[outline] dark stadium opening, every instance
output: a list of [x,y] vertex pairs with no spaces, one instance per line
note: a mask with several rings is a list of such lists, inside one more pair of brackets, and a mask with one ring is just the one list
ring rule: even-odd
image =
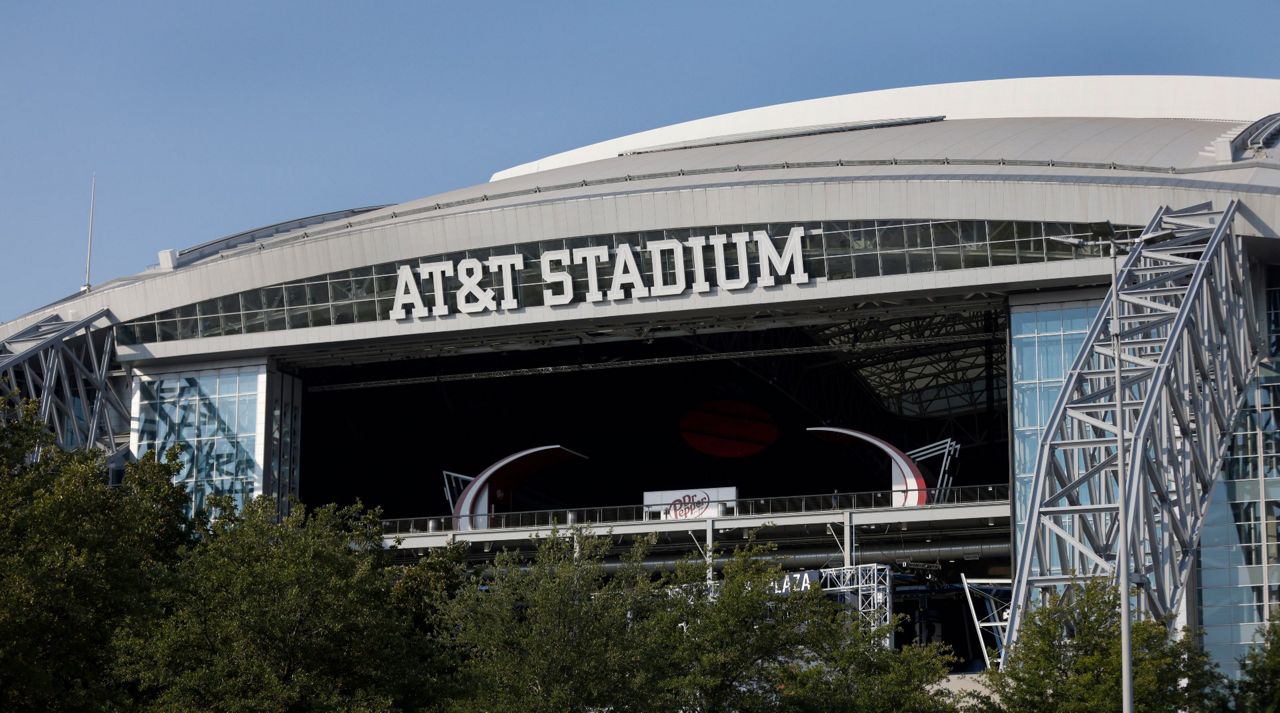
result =
[[[300,500],[309,504],[360,502],[381,508],[387,518],[448,515],[445,472],[474,477],[499,460],[527,449],[556,444],[579,455],[532,467],[510,489],[495,488],[490,502],[493,512],[640,504],[646,491],[736,487],[738,499],[890,490],[891,456],[871,443],[825,437],[806,429],[824,426],[862,431],[906,452],[951,438],[960,447],[950,469],[953,486],[1007,483],[1009,473],[1005,396],[1005,321],[1001,309],[968,310],[939,321],[937,309],[907,317],[890,315],[859,331],[843,325],[713,333],[452,356],[294,369],[305,385]],[[938,485],[940,458],[920,457],[920,471],[928,488]],[[911,331],[923,321],[930,331]]]

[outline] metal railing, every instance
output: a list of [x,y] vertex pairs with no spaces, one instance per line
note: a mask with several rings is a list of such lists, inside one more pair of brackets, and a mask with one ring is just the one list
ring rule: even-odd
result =
[[1009,500],[1010,486],[1006,484],[954,486],[945,489],[929,488],[921,490],[892,490],[762,498],[740,498],[733,500],[707,501],[704,507],[679,518],[669,517],[662,505],[629,505],[512,512],[500,512],[454,517],[450,515],[382,520],[384,535],[394,535],[475,530],[511,529],[630,523],[653,521],[687,520],[691,521],[725,517],[753,517],[788,514],[903,508],[894,504],[913,492],[924,492],[926,505],[911,508],[1005,502]]

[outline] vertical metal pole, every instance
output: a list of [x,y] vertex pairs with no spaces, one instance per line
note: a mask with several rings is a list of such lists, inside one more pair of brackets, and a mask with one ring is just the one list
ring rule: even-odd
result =
[[91,203],[89,212],[88,231],[88,244],[85,268],[85,276],[82,291],[87,292],[90,288],[90,271],[92,251],[92,246],[96,192],[96,173],[91,176]]
[[713,537],[714,529],[714,520],[709,517],[706,521],[705,546],[705,555],[707,571],[707,580],[708,586],[712,585],[714,581],[714,560],[713,549],[714,541]]
[[853,554],[852,549],[854,544],[853,540],[852,525],[852,511],[845,511],[844,515],[843,550],[844,560],[842,565],[846,568],[852,567],[853,562]]
[[1122,373],[1118,271],[1118,247],[1113,236],[1111,243],[1112,273],[1112,304],[1111,327],[1115,366],[1116,460],[1118,486],[1117,501],[1118,544],[1117,563],[1119,578],[1119,600],[1121,620],[1122,706],[1123,713],[1132,713],[1133,707],[1130,609],[1129,602],[1130,580],[1129,526],[1126,507],[1127,501],[1124,449],[1125,420],[1122,381]]

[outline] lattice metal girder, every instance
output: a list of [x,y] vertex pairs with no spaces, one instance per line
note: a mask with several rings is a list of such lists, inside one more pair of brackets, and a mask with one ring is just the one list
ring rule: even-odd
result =
[[130,412],[117,390],[112,371],[115,367],[114,320],[106,309],[79,320],[67,323],[54,315],[7,339],[0,347],[0,398],[13,405],[26,398],[40,401],[39,416],[54,434],[59,445],[66,448],[99,448],[111,457],[120,455],[127,446]]
[[[1179,607],[1195,556],[1208,499],[1261,348],[1244,254],[1231,229],[1238,202],[1233,201],[1220,213],[1201,205],[1179,211],[1160,208],[1119,271],[1116,288],[1104,301],[1073,364],[1041,440],[1025,526],[1020,538],[1006,648],[1016,643],[1018,628],[1029,610],[1078,577],[1117,577],[1118,497],[1123,482],[1130,543],[1128,565],[1139,590],[1136,597],[1139,615],[1166,616]],[[1117,473],[1117,432],[1123,433],[1125,473]],[[1113,300],[1119,310],[1118,324],[1111,324]],[[1116,361],[1122,366],[1117,390]]]

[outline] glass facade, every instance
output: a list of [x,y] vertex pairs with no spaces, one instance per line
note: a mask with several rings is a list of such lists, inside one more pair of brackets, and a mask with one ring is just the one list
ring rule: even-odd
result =
[[1256,640],[1262,624],[1277,615],[1273,607],[1280,605],[1280,423],[1280,287],[1280,270],[1272,268],[1267,276],[1266,307],[1271,358],[1261,365],[1258,377],[1248,390],[1246,408],[1237,424],[1222,476],[1213,492],[1202,535],[1198,574],[1200,578],[1198,624],[1203,633],[1203,646],[1229,676],[1238,673],[1238,661]]
[[1010,376],[1012,404],[1011,415],[1015,504],[1015,543],[1020,539],[1027,512],[1040,439],[1073,361],[1082,347],[1090,325],[1100,305],[1101,300],[1090,300],[1016,306],[1010,308]]
[[162,453],[174,445],[182,445],[181,469],[176,478],[189,492],[193,511],[203,509],[209,497],[219,495],[230,496],[238,507],[263,491],[263,400],[258,396],[265,391],[266,372],[264,365],[145,375],[135,379],[134,415],[136,426],[133,449],[138,456],[154,450]]
[[[1194,624],[1203,634],[1203,646],[1227,675],[1236,675],[1239,659],[1255,641],[1261,625],[1276,614],[1272,608],[1280,604],[1280,360],[1280,289],[1273,288],[1265,292],[1272,360],[1264,365],[1251,388],[1224,465],[1224,471],[1213,492],[1202,534]],[[1040,437],[1062,385],[1100,303],[1096,300],[1010,307],[1010,368],[1016,543],[1024,527]],[[1279,271],[1267,282],[1280,288]]]
[[[1098,246],[1074,247],[1047,238],[1091,235],[1088,225],[1075,223],[967,220],[961,221],[855,220],[819,222],[713,226],[579,237],[428,256],[400,263],[387,263],[326,274],[206,300],[128,322],[117,327],[120,343],[126,345],[388,320],[395,294],[397,267],[441,260],[484,259],[497,255],[524,253],[526,267],[513,276],[520,306],[541,306],[543,284],[538,256],[551,250],[630,245],[634,251],[642,273],[651,274],[650,253],[643,249],[649,241],[765,230],[780,248],[791,228],[804,227],[803,254],[807,273],[815,277],[838,280],[994,266],[1039,263],[1100,255]],[[575,300],[581,301],[587,290],[587,265],[577,264],[568,268],[574,279]],[[451,310],[456,312],[455,295],[461,283],[456,275],[446,278],[445,291]],[[749,245],[749,268],[757,270],[757,247],[753,241]],[[704,264],[715,265],[711,246],[704,248]],[[486,274],[479,287],[494,288],[494,274]],[[1117,227],[1121,235],[1141,230],[1135,227]],[[692,282],[693,259],[684,260]],[[707,280],[715,285],[715,269],[708,269]],[[426,295],[427,307],[434,307],[432,295]]]

